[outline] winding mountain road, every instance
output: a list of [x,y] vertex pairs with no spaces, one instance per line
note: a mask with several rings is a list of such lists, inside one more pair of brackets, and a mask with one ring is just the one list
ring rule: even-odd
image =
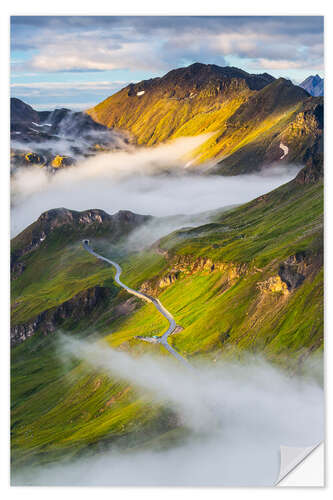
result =
[[120,277],[122,270],[119,264],[96,253],[89,245],[89,240],[82,240],[83,248],[98,259],[106,262],[111,265],[116,269],[115,280],[117,283],[129,293],[153,304],[156,308],[169,322],[169,327],[161,336],[156,339],[156,342],[161,344],[177,359],[188,367],[191,366],[188,361],[177,352],[168,342],[168,337],[176,328],[176,322],[171,314],[162,304],[158,299],[141,292],[133,289],[124,284],[120,279]]

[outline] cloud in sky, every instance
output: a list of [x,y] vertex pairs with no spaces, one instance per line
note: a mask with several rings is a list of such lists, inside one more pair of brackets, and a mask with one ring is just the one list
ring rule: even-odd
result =
[[[63,82],[69,81],[68,72],[75,76],[72,80],[81,81],[87,78],[87,74],[94,74],[94,80],[136,81],[154,76],[159,76],[174,68],[190,64],[196,61],[221,65],[237,65],[248,71],[257,72],[270,71],[277,76],[286,76],[300,80],[313,71],[318,72],[323,71],[323,17],[317,16],[276,16],[260,17],[238,16],[204,17],[183,16],[85,17],[81,16],[27,17],[14,16],[11,21],[12,25],[11,35],[13,82],[18,83],[33,81],[38,82],[38,76],[51,81],[60,74]],[[30,77],[23,77],[23,73],[35,73]],[[115,85],[110,94],[119,89]],[[96,92],[96,102],[101,99]],[[91,89],[91,97],[97,89]]]
[[125,81],[70,81],[61,82],[20,82],[11,84],[11,94],[21,99],[29,104],[33,104],[38,110],[47,109],[51,109],[55,107],[66,107],[72,109],[84,110],[96,104],[96,101],[100,101],[129,84]]

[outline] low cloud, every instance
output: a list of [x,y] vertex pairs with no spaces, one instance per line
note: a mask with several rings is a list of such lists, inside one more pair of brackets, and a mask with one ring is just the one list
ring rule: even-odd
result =
[[14,173],[11,185],[12,189],[12,234],[15,235],[39,217],[42,212],[57,207],[64,207],[75,210],[83,210],[93,208],[99,208],[113,214],[119,210],[130,210],[136,213],[147,214],[161,217],[168,216],[196,214],[248,201],[292,179],[298,170],[294,167],[281,168],[277,171],[273,168],[267,168],[262,173],[233,177],[199,175],[185,168],[190,153],[201,143],[206,140],[207,136],[180,139],[169,144],[151,148],[130,148],[129,150],[100,154],[81,162],[76,166],[58,171],[56,175],[50,176],[48,172],[37,167],[23,168]]
[[11,95],[25,101],[32,102],[35,109],[46,109],[50,110],[56,107],[64,107],[83,110],[93,106],[98,102],[108,97],[126,86],[128,81],[96,81],[82,82],[74,81],[52,82],[11,83]]
[[176,412],[181,423],[190,433],[186,441],[162,451],[136,449],[132,451],[113,448],[102,454],[65,463],[15,471],[13,475],[13,484],[50,485],[115,485],[230,486],[272,486],[279,475],[279,445],[296,446],[312,446],[323,440],[323,389],[309,378],[290,377],[259,358],[245,357],[242,361],[217,363],[213,366],[206,364],[195,364],[192,370],[178,364],[171,358],[132,357],[126,353],[110,349],[108,345],[96,344],[64,338],[60,352],[62,356],[73,356],[82,360],[94,369],[133,384],[148,401],[165,405]]

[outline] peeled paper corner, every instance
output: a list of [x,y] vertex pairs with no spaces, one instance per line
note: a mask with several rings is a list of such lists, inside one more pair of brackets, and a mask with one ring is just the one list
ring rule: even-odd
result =
[[321,444],[320,442],[308,447],[297,447],[281,445],[280,448],[280,469],[279,476],[275,484],[275,486],[277,485],[294,469],[308,456]]

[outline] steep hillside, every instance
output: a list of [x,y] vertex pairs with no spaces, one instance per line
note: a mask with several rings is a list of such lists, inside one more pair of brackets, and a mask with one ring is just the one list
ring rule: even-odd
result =
[[[219,171],[224,174],[232,174],[256,169],[268,162],[280,162],[283,151],[280,147],[281,138],[285,140],[283,144],[289,148],[287,129],[305,106],[315,106],[307,92],[289,81],[282,78],[276,80],[268,74],[252,75],[236,68],[207,65],[197,63],[188,67],[174,70],[162,77],[131,84],[86,112],[96,121],[110,127],[130,132],[136,143],[150,146],[179,137],[208,133],[211,137],[193,153],[194,164],[210,160],[220,160],[222,165]],[[302,146],[294,149],[294,145],[290,143],[290,153],[286,155],[283,162],[303,162],[303,156],[297,149],[304,149],[306,144],[317,139],[310,139],[305,131],[305,136],[299,139]],[[249,150],[252,156],[248,160]]]
[[[271,117],[266,114],[267,105],[276,99],[278,92],[289,94],[288,90],[293,93],[295,86],[282,80],[278,80],[271,85],[276,87],[276,92],[269,92],[273,89],[267,87],[264,91],[264,106],[262,102],[260,92],[235,114],[227,125],[229,131],[221,136],[221,142],[228,139],[230,129],[244,140],[239,144],[216,165],[213,171],[226,175],[234,175],[254,171],[262,166],[291,163],[291,164],[302,165],[315,162],[322,163],[323,155],[323,123],[324,111],[322,98],[307,98],[292,109],[285,107],[285,111],[276,122],[270,127]],[[263,118],[261,122],[257,117],[258,125],[256,129],[255,120],[250,120],[251,114],[255,117],[257,108],[263,110],[257,114]],[[268,122],[268,127],[261,126]]]
[[[235,357],[240,360],[248,352],[258,354],[294,373],[302,372],[306,360],[322,353],[323,341],[323,202],[321,173],[315,165],[309,165],[293,181],[238,208],[216,215],[210,224],[173,232],[142,253],[117,253],[117,247],[110,246],[125,234],[98,230],[99,226],[89,222],[97,211],[88,211],[85,215],[65,212],[44,216],[13,242],[13,252],[21,252],[18,262],[24,270],[14,275],[12,294],[13,331],[19,335],[18,326],[26,325],[32,336],[14,338],[12,353],[12,459],[15,464],[48,462],[63,456],[73,456],[112,443],[125,448],[149,443],[151,448],[156,437],[169,442],[187,433],[184,424],[165,406],[154,403],[133,385],[113,378],[81,362],[64,358],[59,337],[61,332],[79,337],[88,336],[96,341],[103,337],[111,347],[138,356],[148,352],[155,356],[170,356],[163,346],[140,341],[137,336],[158,335],[166,329],[166,322],[153,306],[129,295],[114,283],[112,268],[83,250],[80,240],[89,235],[91,245],[104,255],[117,260],[123,267],[122,280],[128,285],[158,297],[173,315],[180,328],[170,338],[170,343],[195,366],[201,359],[209,363],[220,358]],[[45,217],[48,228],[54,219],[61,222],[59,234],[56,226],[38,248],[31,248],[32,234],[37,235]],[[83,231],[79,228],[82,217],[88,225]],[[67,222],[69,217],[71,230],[65,230]]]
[[110,215],[101,210],[92,210],[78,212],[62,208],[48,211],[42,214],[39,219],[12,240],[11,245],[12,303],[11,339],[13,345],[23,341],[37,330],[54,331],[57,319],[67,311],[67,316],[71,316],[76,306],[82,313],[82,301],[88,305],[87,315],[96,304],[109,296],[108,291],[94,288],[101,286],[112,276],[111,268],[104,271],[101,265],[90,265],[91,260],[81,248],[82,238],[91,238],[107,239],[108,245],[119,242],[140,225],[150,220],[150,216],[138,215],[128,211],[123,211]]

